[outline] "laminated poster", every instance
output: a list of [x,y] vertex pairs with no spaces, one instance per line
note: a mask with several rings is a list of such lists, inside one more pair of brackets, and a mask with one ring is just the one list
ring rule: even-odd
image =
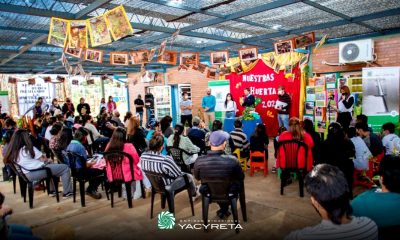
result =
[[326,105],[326,96],[325,92],[318,92],[314,95],[316,96],[316,107],[325,107]]
[[101,45],[108,44],[112,42],[111,35],[106,22],[106,18],[104,16],[100,16],[98,17],[92,18],[88,20],[90,38],[91,42],[91,46],[93,47]]
[[336,75],[334,74],[326,74],[325,76],[326,84],[326,88],[329,89],[336,89]]
[[316,78],[315,83],[315,92],[321,92],[325,90],[325,79],[323,78]]
[[53,45],[64,48],[66,42],[69,29],[69,21],[67,20],[52,17],[51,20],[49,33],[48,38],[48,42],[46,43]]
[[306,89],[306,101],[315,101],[315,87],[313,86],[307,86]]
[[108,27],[114,40],[117,40],[129,35],[133,35],[133,29],[130,23],[127,15],[123,6],[121,5],[109,11],[105,14]]
[[69,48],[77,48],[84,49],[88,48],[88,40],[87,33],[88,35],[87,21],[85,20],[77,20],[75,21],[70,21],[70,25],[69,44]]
[[313,102],[306,102],[305,105],[305,114],[308,115],[314,115],[314,111],[315,103]]

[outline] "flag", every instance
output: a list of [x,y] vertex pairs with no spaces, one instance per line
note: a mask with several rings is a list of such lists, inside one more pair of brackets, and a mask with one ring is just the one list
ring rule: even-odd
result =
[[326,41],[327,35],[328,34],[325,34],[315,47],[313,50],[314,55],[318,50],[318,49],[324,45]]

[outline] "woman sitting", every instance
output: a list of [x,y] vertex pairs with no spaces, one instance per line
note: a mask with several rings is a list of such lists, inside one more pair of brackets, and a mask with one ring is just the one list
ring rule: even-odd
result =
[[[150,128],[146,136],[146,140],[149,141],[151,141],[150,140],[154,134],[160,133],[162,134],[160,130],[160,126],[159,122],[154,119],[151,119],[147,125],[148,128]],[[167,139],[163,134],[164,138],[164,146],[161,152],[162,155],[166,155],[168,154],[167,151],[166,146],[167,148]]]
[[268,149],[269,139],[266,133],[266,128],[264,124],[258,124],[256,127],[254,134],[251,136],[250,141],[250,151],[254,152],[255,151],[259,151],[265,153],[265,160],[268,161]]
[[179,148],[184,150],[194,155],[188,155],[185,153],[182,154],[183,160],[187,166],[195,162],[198,157],[198,153],[200,152],[200,148],[194,145],[188,137],[182,135],[183,131],[184,131],[184,127],[182,124],[178,123],[175,127],[175,133],[168,138],[167,146],[170,147]]
[[137,117],[132,117],[128,120],[127,129],[127,136],[128,142],[132,143],[135,147],[137,151],[139,156],[147,149],[146,136],[143,130],[140,126],[140,119]]
[[161,130],[164,136],[164,137],[168,138],[172,135],[174,134],[174,130],[171,126],[171,124],[173,120],[171,116],[164,116],[160,121]]
[[[88,115],[84,115],[86,116],[83,116],[83,125],[92,135],[94,143],[97,144],[103,144],[108,143],[110,139],[100,134],[96,127],[93,124],[93,120],[92,116]],[[90,136],[88,139],[89,146],[90,145],[92,144],[92,140]]]
[[[63,188],[63,197],[67,198],[72,196],[71,182],[71,178],[70,171],[67,165],[63,164],[56,164],[48,163],[47,159],[38,149],[34,147],[30,138],[28,131],[23,129],[18,129],[14,134],[11,140],[10,145],[4,159],[5,163],[13,164],[14,162],[21,166],[23,172],[30,181],[39,181],[48,176],[46,170],[32,171],[32,170],[41,168],[45,167],[50,168],[53,176],[56,177],[61,177],[62,184]],[[57,190],[52,183],[50,187],[53,192]]]

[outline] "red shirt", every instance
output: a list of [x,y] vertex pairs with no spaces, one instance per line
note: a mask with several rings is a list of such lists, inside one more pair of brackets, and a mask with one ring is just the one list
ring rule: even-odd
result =
[[116,110],[116,104],[113,100],[112,102],[108,102],[107,105],[107,109],[109,113],[113,113],[114,110]]
[[[306,167],[307,171],[311,171],[313,167],[313,160],[312,149],[314,145],[312,137],[308,133],[304,132],[304,137],[303,141],[308,147],[307,159],[308,160],[304,159],[305,152],[304,154],[304,148],[300,148],[298,155],[298,167],[303,169],[306,163]],[[284,168],[285,166],[285,156],[283,148],[281,148],[278,153],[277,162],[278,168]],[[285,140],[293,140],[292,132],[288,131],[284,132],[279,136],[278,143]]]

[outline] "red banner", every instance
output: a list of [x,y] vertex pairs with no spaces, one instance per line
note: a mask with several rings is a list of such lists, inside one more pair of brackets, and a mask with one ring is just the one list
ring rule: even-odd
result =
[[226,76],[226,79],[230,80],[230,90],[234,100],[236,101],[239,111],[240,116],[244,108],[240,106],[239,100],[244,96],[244,88],[250,88],[253,95],[261,99],[261,103],[256,108],[256,112],[258,112],[267,128],[267,132],[269,136],[276,136],[278,128],[277,112],[274,108],[275,102],[278,98],[278,88],[281,84],[285,87],[285,91],[292,97],[292,101],[290,109],[290,117],[299,116],[299,110],[300,84],[300,69],[297,67],[293,69],[294,79],[289,79],[285,78],[284,72],[282,69],[278,74],[272,69],[265,64],[262,60],[258,60],[258,63],[248,72],[241,74],[232,73],[232,74]]

